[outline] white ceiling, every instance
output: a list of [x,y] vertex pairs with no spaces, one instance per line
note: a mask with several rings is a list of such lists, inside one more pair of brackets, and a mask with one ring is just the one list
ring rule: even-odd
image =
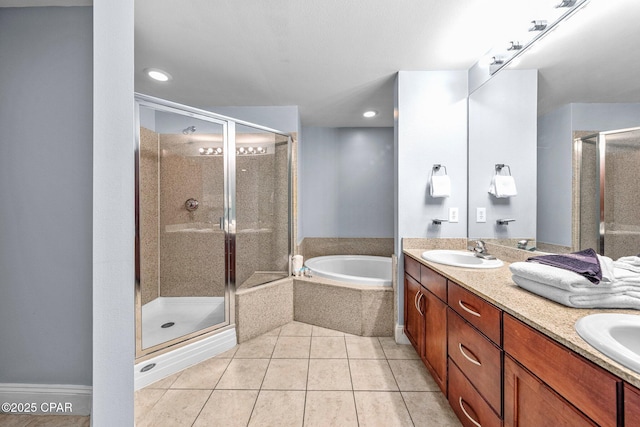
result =
[[[199,107],[263,105],[299,105],[303,125],[328,126],[393,126],[393,80],[398,70],[467,70],[494,45],[508,41],[511,32],[535,19],[533,10],[542,3],[554,6],[558,0],[203,0],[135,0],[135,91]],[[640,16],[640,0],[591,0],[588,6],[544,39],[539,47],[525,53],[518,68],[539,68],[539,112],[545,112],[569,102],[640,102],[640,26],[636,22]],[[0,0],[0,6],[90,5],[92,0]],[[163,85],[149,80],[141,71],[148,67],[162,68],[172,74],[173,80]],[[375,119],[364,119],[361,115],[365,109],[376,109],[381,113]]]

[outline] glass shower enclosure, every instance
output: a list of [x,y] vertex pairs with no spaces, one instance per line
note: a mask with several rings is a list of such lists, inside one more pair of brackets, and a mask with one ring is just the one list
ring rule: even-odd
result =
[[640,127],[603,132],[579,138],[574,141],[575,158],[577,159],[576,178],[578,196],[576,201],[579,220],[576,229],[578,236],[578,249],[594,248],[600,254],[616,259],[623,256],[640,254],[640,168]]
[[236,288],[256,286],[288,276],[291,245],[290,138],[283,133],[260,126],[143,95],[137,94],[136,184],[136,359],[162,353],[174,346],[235,327],[234,297]]

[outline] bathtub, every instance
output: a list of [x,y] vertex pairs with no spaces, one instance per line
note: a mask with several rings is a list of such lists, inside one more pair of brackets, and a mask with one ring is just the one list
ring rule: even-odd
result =
[[333,255],[331,256],[322,256],[309,259],[305,262],[305,266],[309,268],[314,276],[320,277],[351,284],[358,284],[372,286],[388,287],[392,286],[392,264],[391,257],[370,256],[358,255]]

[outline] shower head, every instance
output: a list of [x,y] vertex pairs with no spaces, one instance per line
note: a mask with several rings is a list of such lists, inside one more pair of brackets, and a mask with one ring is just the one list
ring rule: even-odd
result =
[[187,135],[195,133],[196,129],[196,127],[194,126],[190,126],[184,129],[183,129],[182,133],[185,135]]

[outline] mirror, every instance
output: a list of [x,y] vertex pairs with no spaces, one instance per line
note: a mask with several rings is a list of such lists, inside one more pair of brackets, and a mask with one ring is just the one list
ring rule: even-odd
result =
[[[640,38],[640,27],[634,21],[634,17],[640,16],[640,2],[626,0],[615,3],[598,0],[591,0],[587,6],[542,39],[479,89],[490,92],[485,97],[500,99],[500,83],[511,70],[537,70],[537,142],[533,160],[537,166],[535,182],[517,176],[518,171],[514,170],[519,194],[511,202],[519,201],[523,191],[536,187],[536,209],[530,214],[515,210],[516,221],[509,226],[525,223],[534,223],[529,236],[524,230],[513,227],[500,233],[494,228],[478,229],[476,222],[476,207],[471,205],[478,190],[474,190],[470,178],[469,197],[469,237],[505,239],[513,248],[518,240],[536,238],[527,244],[546,251],[561,252],[576,250],[576,230],[579,226],[579,216],[576,212],[576,194],[580,184],[576,179],[573,139],[586,134],[640,126],[640,59],[634,42]],[[484,126],[471,126],[478,119],[472,107],[475,91],[470,97],[469,162],[469,177],[478,166],[478,156],[472,156],[479,133],[488,132],[487,126],[495,131],[496,123],[484,121]],[[522,90],[512,89],[510,100],[522,100]],[[496,205],[505,210],[500,214],[507,217],[514,211],[505,208],[509,202]],[[502,148],[498,141],[496,148],[491,145],[483,147],[484,152]],[[481,160],[483,171],[487,170],[486,159]],[[489,185],[481,178],[482,186]]]

